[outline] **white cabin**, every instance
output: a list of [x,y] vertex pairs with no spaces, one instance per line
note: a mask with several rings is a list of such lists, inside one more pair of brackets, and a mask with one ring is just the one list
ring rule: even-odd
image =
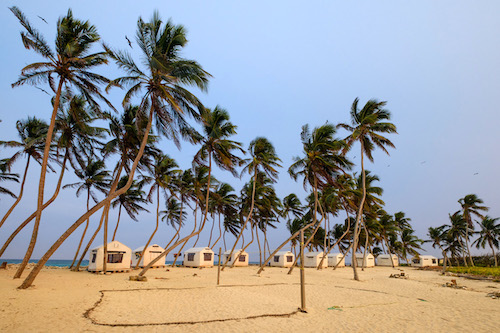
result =
[[340,253],[331,253],[329,254],[328,255],[328,266],[330,267],[334,267],[338,264],[337,268],[338,267],[345,267],[345,256]]
[[[312,267],[317,268],[319,265],[323,256],[324,256],[324,254],[321,250],[321,252],[309,252],[304,254],[304,267]],[[326,257],[323,261],[321,268],[325,268],[328,267],[328,260]]]
[[214,264],[214,252],[208,247],[200,247],[196,248],[192,248],[184,252],[184,256],[183,265],[186,267],[212,267]]
[[[248,266],[249,262],[249,256],[247,252],[240,249],[235,250],[229,259],[228,264],[228,265],[232,265],[239,253],[241,253],[238,258],[234,266]],[[223,253],[223,261],[225,262],[229,256],[231,251],[229,250]]]
[[[379,266],[387,266],[392,267],[392,266],[396,267],[399,266],[399,260],[396,254],[381,254],[377,256],[376,261],[376,265]],[[391,262],[392,259],[392,264]]]
[[274,256],[271,261],[270,264],[271,266],[282,267],[290,267],[294,264],[295,257],[293,253],[289,251],[278,251]]
[[[123,244],[117,241],[113,241],[107,244],[107,258],[106,271],[114,272],[119,271],[126,271],[130,270],[131,260],[131,249]],[[88,271],[92,271],[94,272],[103,270],[104,249],[104,245],[102,245],[93,249],[89,253],[89,262]]]
[[[144,267],[148,265],[152,261],[160,255],[164,250],[163,248],[156,244],[154,244],[149,246],[144,253],[144,255],[140,262],[139,267]],[[132,254],[132,267],[136,266],[139,259],[143,250],[144,250],[144,245],[134,250]],[[165,261],[166,257],[163,257],[151,267],[165,267]]]
[[416,256],[411,259],[411,266],[416,267],[436,266],[438,266],[438,261],[436,257],[429,255],[419,255],[421,256]]
[[367,253],[365,257],[364,256],[362,253],[356,253],[356,261],[357,267],[361,267],[360,268],[364,267],[366,268],[375,266],[375,260],[374,256],[370,253]]

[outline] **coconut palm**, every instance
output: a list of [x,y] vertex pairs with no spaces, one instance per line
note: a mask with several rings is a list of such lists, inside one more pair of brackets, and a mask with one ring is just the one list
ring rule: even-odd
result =
[[414,235],[414,230],[410,228],[404,228],[401,233],[401,253],[407,263],[409,258],[407,258],[408,254],[415,256],[419,254],[417,250],[421,250],[421,245],[424,241]]
[[[12,181],[19,182],[19,175],[14,173],[11,173],[9,167],[8,168],[9,163],[9,159],[3,159],[1,160],[0,161],[0,182],[3,181]],[[12,192],[6,188],[2,187],[0,187],[0,193],[2,194],[6,194],[12,197],[12,198],[16,198],[16,195]]]
[[288,195],[283,199],[283,209],[281,213],[281,216],[285,218],[290,218],[290,214],[291,214],[296,217],[302,216],[304,211],[304,208],[303,208],[299,198],[298,198],[296,194],[292,193]]
[[11,158],[7,160],[11,166],[19,157],[23,156],[27,157],[25,169],[23,174],[19,193],[16,200],[3,217],[0,223],[0,228],[20,201],[23,195],[26,178],[31,159],[33,159],[41,165],[43,158],[43,148],[48,128],[46,122],[35,117],[28,117],[28,120],[20,120],[16,122],[16,127],[20,140],[21,141],[0,141],[0,146],[8,148],[21,148]]
[[495,264],[496,268],[498,265],[497,257],[495,253],[495,248],[499,249],[500,243],[500,224],[496,222],[500,219],[500,218],[492,218],[488,216],[484,216],[480,223],[481,230],[479,232],[479,238],[474,242],[477,248],[485,248],[487,242],[490,247],[492,251]]
[[[390,119],[390,112],[384,108],[387,103],[384,101],[380,102],[376,100],[369,100],[362,109],[358,109],[358,104],[359,100],[357,97],[352,104],[350,113],[352,125],[343,124],[337,125],[347,130],[351,133],[346,139],[347,143],[347,148],[350,149],[354,143],[359,141],[360,145],[361,157],[362,181],[363,194],[361,202],[358,208],[354,234],[353,258],[357,247],[357,235],[360,221],[362,216],[366,194],[365,180],[366,176],[364,168],[364,155],[373,162],[372,152],[376,146],[388,154],[386,146],[394,148],[394,144],[388,139],[381,135],[381,133],[397,133],[395,125],[386,121]],[[353,271],[355,281],[359,279],[356,269],[356,260],[353,260]]]
[[179,53],[187,42],[185,29],[180,25],[175,25],[169,21],[164,25],[156,12],[150,22],[145,22],[139,17],[137,32],[137,43],[143,54],[143,62],[147,68],[144,72],[137,66],[129,55],[123,52],[116,52],[107,47],[108,53],[129,76],[116,79],[110,83],[115,86],[132,85],[124,97],[124,104],[129,104],[133,96],[138,95],[144,90],[141,100],[139,114],[147,116],[147,124],[139,151],[130,169],[129,180],[125,186],[117,190],[111,189],[108,197],[92,208],[78,219],[54,244],[40,260],[21,287],[28,288],[45,263],[68,236],[87,218],[116,197],[125,192],[131,186],[135,171],[144,151],[152,124],[154,118],[160,134],[166,135],[177,143],[177,133],[188,136],[192,133],[192,129],[187,123],[183,115],[186,113],[197,116],[196,109],[203,109],[202,104],[186,87],[194,85],[203,91],[207,88],[208,79],[210,75],[195,61],[183,59]]
[[[246,165],[241,173],[249,172],[248,173],[253,176],[253,186],[251,200],[251,204],[247,216],[239,234],[228,256],[227,256],[222,269],[223,270],[227,264],[228,260],[231,258],[235,248],[243,233],[249,220],[251,219],[254,207],[255,199],[255,191],[258,173],[262,172],[266,174],[272,182],[275,182],[278,176],[276,168],[282,166],[278,163],[282,161],[278,157],[272,144],[266,137],[257,137],[256,139],[252,140],[248,148],[251,158],[246,160],[245,161]],[[233,262],[233,266],[234,266],[243,250],[238,253],[236,258]]]
[[428,228],[428,236],[431,238],[425,242],[432,242],[432,246],[433,248],[438,247],[442,252],[444,258],[443,267],[443,273],[445,272],[447,263],[447,257],[446,252],[447,252],[444,248],[444,243],[447,236],[447,228],[445,224],[441,226],[435,228],[431,227]]
[[458,211],[453,214],[449,214],[451,225],[448,230],[449,236],[459,244],[458,251],[461,252],[463,261],[465,266],[468,266],[466,258],[465,253],[467,249],[464,245],[463,241],[467,236],[467,221],[461,213],[462,212]]
[[160,189],[166,190],[171,188],[174,179],[181,171],[174,159],[171,158],[167,155],[160,154],[156,156],[155,163],[152,172],[152,178],[153,182],[148,197],[150,201],[155,190],[156,190],[157,209],[156,210],[156,225],[154,230],[148,240],[139,258],[135,268],[138,268],[146,250],[157,231],[159,226],[160,204]]
[[[89,160],[86,166],[81,170],[76,170],[74,174],[82,181],[66,185],[62,188],[76,188],[76,195],[78,198],[83,191],[87,192],[86,206],[88,211],[91,197],[96,202],[98,202],[97,196],[94,189],[104,194],[106,194],[109,188],[109,171],[105,170],[105,163],[101,160]],[[85,227],[72,263],[70,269],[72,268],[76,260],[89,225],[89,220],[88,218]]]
[[[32,27],[24,15],[16,6],[9,8],[19,21],[25,30],[20,34],[25,48],[31,49],[46,59],[46,62],[39,62],[28,65],[22,69],[20,77],[11,87],[15,87],[26,84],[35,85],[48,82],[55,95],[52,114],[45,142],[38,193],[37,211],[31,240],[24,258],[14,278],[19,278],[32,254],[38,233],[44,199],[45,179],[50,148],[62,91],[64,86],[74,86],[85,96],[89,103],[97,110],[99,106],[93,98],[96,96],[107,102],[105,98],[101,95],[99,87],[94,84],[108,83],[107,78],[89,71],[99,65],[106,64],[107,60],[106,54],[102,52],[90,54],[89,49],[98,42],[100,38],[95,27],[87,21],[83,22],[73,17],[72,11],[68,10],[67,15],[58,19],[55,50],[51,49],[40,33]],[[59,79],[56,87],[54,76]]]
[[463,216],[467,222],[466,235],[465,240],[469,259],[471,266],[475,266],[470,252],[470,248],[468,240],[469,238],[469,229],[474,230],[474,226],[472,218],[473,214],[474,215],[479,218],[483,218],[483,216],[480,212],[489,210],[489,208],[480,204],[483,204],[483,200],[479,198],[474,194],[470,194],[458,200],[462,208]]
[[219,233],[218,237],[210,247],[210,239],[209,242],[209,246],[212,250],[218,242],[222,236],[222,232],[221,217],[227,209],[228,206],[234,206],[238,197],[234,193],[234,188],[230,184],[226,183],[220,183],[214,193],[213,198],[213,204],[214,212],[218,215]]
[[[312,226],[318,227],[317,217],[319,200],[318,197],[318,189],[324,185],[334,183],[335,178],[341,171],[350,169],[352,164],[339,152],[345,147],[345,143],[339,139],[335,138],[336,130],[334,126],[330,124],[326,124],[316,128],[311,133],[307,124],[302,127],[301,138],[302,139],[304,158],[295,157],[294,162],[290,167],[288,171],[292,179],[296,180],[300,176],[304,177],[303,183],[305,189],[308,185],[313,189],[314,201],[314,208],[312,216],[312,222],[305,225],[304,230]],[[298,235],[298,233],[293,235],[272,253],[257,272],[260,273],[263,268],[275,253],[283,246]]]

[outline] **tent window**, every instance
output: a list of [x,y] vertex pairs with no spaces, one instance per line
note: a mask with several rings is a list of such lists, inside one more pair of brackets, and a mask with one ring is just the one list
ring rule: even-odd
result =
[[123,258],[123,254],[121,253],[109,253],[108,255],[107,262],[110,263],[121,263]]
[[246,256],[244,255],[240,255],[239,260],[239,262],[245,262],[246,260]]
[[411,261],[415,264],[419,264],[420,262],[420,260],[418,259],[414,259]]
[[194,261],[194,259],[195,253],[188,253],[187,257],[187,261]]
[[279,262],[279,256],[274,256],[274,262]]
[[95,263],[96,259],[96,253],[94,253],[92,254],[92,258],[91,262],[94,263]]
[[204,253],[204,261],[211,261],[212,259],[212,254],[210,253]]
[[432,259],[432,263],[435,264],[437,263],[437,260],[436,259]]
[[287,256],[287,262],[293,262],[293,257],[291,256]]

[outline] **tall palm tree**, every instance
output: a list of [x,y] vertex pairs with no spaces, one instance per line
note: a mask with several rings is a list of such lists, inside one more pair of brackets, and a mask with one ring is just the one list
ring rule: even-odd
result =
[[469,229],[474,230],[474,226],[472,218],[472,215],[475,215],[476,217],[483,218],[483,216],[479,211],[488,211],[489,208],[480,204],[483,204],[483,200],[479,198],[476,194],[470,194],[458,200],[462,208],[463,216],[467,222],[466,235],[465,239],[470,265],[474,267],[474,263],[470,252],[470,248],[468,240],[469,238]]
[[[366,196],[364,160],[365,155],[369,160],[373,162],[372,152],[376,146],[388,154],[386,146],[394,148],[394,144],[388,139],[381,135],[381,133],[397,133],[395,125],[386,121],[390,119],[390,112],[384,108],[386,104],[386,101],[369,100],[362,109],[358,109],[358,104],[359,100],[357,97],[352,104],[350,113],[352,126],[345,124],[337,125],[347,130],[351,133],[346,139],[347,143],[347,148],[351,148],[354,143],[359,141],[361,154],[361,162],[363,193],[362,199],[358,209],[355,225],[353,244],[353,257],[355,257],[355,253],[357,246],[357,235],[363,211],[364,203]],[[359,280],[356,268],[356,260],[353,260],[353,271],[355,280]]]
[[[272,182],[275,182],[278,176],[278,171],[275,169],[282,166],[278,163],[282,161],[278,157],[272,144],[266,137],[257,137],[256,139],[252,140],[248,148],[251,158],[246,160],[245,159],[246,165],[243,170],[242,173],[248,172],[251,176],[253,173],[253,186],[251,200],[251,205],[244,223],[238,236],[228,256],[227,256],[222,269],[223,270],[232,256],[232,254],[245,229],[248,222],[251,219],[254,207],[255,197],[255,191],[258,172],[264,172]],[[232,261],[234,266],[243,250],[238,253],[236,259]]]
[[[38,192],[37,211],[31,240],[22,263],[13,278],[20,277],[30,258],[36,243],[44,199],[45,180],[50,148],[62,90],[64,86],[74,86],[83,94],[95,109],[100,108],[93,96],[99,97],[107,102],[105,98],[101,95],[99,87],[94,84],[108,83],[107,78],[89,71],[95,67],[107,63],[106,53],[101,52],[92,54],[88,53],[92,46],[99,41],[100,37],[95,27],[87,21],[81,21],[73,17],[71,9],[64,17],[58,19],[55,50],[51,49],[40,33],[32,27],[24,15],[16,6],[9,8],[19,21],[25,30],[20,34],[25,48],[31,49],[46,59],[46,62],[39,62],[28,65],[22,69],[20,77],[11,87],[15,87],[25,84],[36,85],[43,82],[47,82],[55,94],[53,109],[45,143]],[[56,88],[53,75],[59,78]]]
[[447,258],[446,252],[447,252],[444,248],[444,244],[447,234],[446,224],[438,227],[434,228],[435,227],[429,227],[428,230],[428,236],[431,238],[426,242],[432,242],[432,246],[433,248],[438,247],[442,252],[444,258],[443,267],[443,274],[446,270]]
[[[92,198],[94,202],[98,202],[97,196],[94,189],[104,194],[106,194],[109,188],[109,171],[105,170],[105,163],[101,160],[89,160],[84,168],[80,170],[75,170],[75,175],[82,181],[66,185],[62,188],[77,188],[76,193],[77,198],[83,191],[87,192],[86,206],[89,211],[90,198]],[[72,268],[80,251],[81,246],[87,231],[89,224],[89,220],[88,218],[81,238],[72,263],[70,269]]]
[[[312,216],[312,222],[305,225],[304,230],[312,226],[317,227],[324,218],[323,213],[319,223],[317,222],[318,206],[319,202],[318,195],[318,189],[327,184],[332,184],[340,171],[347,170],[351,168],[352,163],[347,160],[340,152],[345,147],[345,143],[335,137],[336,131],[335,126],[330,124],[326,124],[316,128],[311,132],[308,125],[302,126],[301,138],[302,139],[304,158],[295,157],[294,162],[290,167],[288,172],[294,181],[300,176],[304,177],[303,184],[306,189],[308,185],[313,189],[314,199],[314,208]],[[258,271],[260,273],[271,257],[289,241],[297,236],[295,233],[271,254]]]
[[62,235],[39,261],[20,288],[26,288],[30,286],[45,263],[63,242],[84,220],[119,195],[123,193],[131,186],[135,170],[142,156],[154,118],[160,134],[165,134],[176,142],[177,132],[187,136],[192,134],[192,129],[184,119],[183,114],[188,113],[198,117],[196,110],[203,109],[202,103],[185,87],[194,85],[203,91],[207,88],[208,79],[210,75],[195,61],[185,59],[181,57],[180,52],[187,42],[185,29],[180,25],[175,25],[168,21],[164,26],[157,12],[149,23],[138,18],[137,42],[143,54],[143,62],[147,67],[146,71],[142,71],[134,62],[130,56],[123,52],[116,52],[107,47],[108,53],[129,76],[116,79],[112,81],[112,85],[120,86],[124,84],[133,85],[126,94],[124,100],[124,104],[129,104],[133,96],[145,91],[140,103],[140,115],[147,115],[147,124],[142,142],[129,174],[129,180],[125,186],[117,190],[112,189],[108,197],[96,205],[83,215]]
[[409,262],[407,258],[408,254],[414,255],[418,255],[419,254],[417,250],[421,249],[421,245],[424,241],[418,238],[418,237],[414,235],[414,230],[410,228],[404,228],[406,229],[402,230],[401,237],[401,250],[403,257],[404,257],[406,262]]
[[449,216],[451,224],[450,228],[448,230],[450,237],[456,241],[459,245],[458,250],[461,252],[463,261],[465,266],[469,266],[468,265],[465,254],[467,250],[466,245],[465,247],[463,241],[467,236],[467,221],[461,213],[458,211],[453,214],[450,214]]
[[8,148],[22,148],[12,156],[8,161],[11,166],[18,158],[24,155],[27,157],[26,163],[20,187],[20,191],[16,200],[3,217],[0,223],[0,228],[20,201],[24,192],[24,187],[29,166],[32,158],[41,165],[43,157],[42,151],[48,128],[46,122],[35,117],[28,117],[28,120],[18,120],[16,123],[16,127],[20,140],[21,141],[0,141],[0,146]]
[[145,252],[158,229],[159,224],[160,204],[160,189],[163,189],[165,191],[171,187],[174,179],[181,171],[178,166],[174,159],[171,158],[167,155],[160,154],[156,157],[155,164],[152,171],[153,184],[152,185],[148,197],[151,200],[153,192],[156,190],[157,209],[156,210],[156,225],[154,230],[148,240],[137,262],[136,269],[138,268],[140,264]]
[[500,223],[496,223],[500,218],[492,218],[486,215],[481,221],[480,225],[481,229],[479,232],[479,238],[474,242],[477,248],[485,248],[487,242],[492,251],[495,264],[496,268],[498,265],[497,256],[495,253],[495,248],[499,249],[500,243]]

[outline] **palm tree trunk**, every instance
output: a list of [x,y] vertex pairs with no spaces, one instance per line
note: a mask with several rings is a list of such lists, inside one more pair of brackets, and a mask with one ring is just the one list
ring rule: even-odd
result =
[[77,264],[74,268],[73,271],[79,271],[80,269],[81,264],[94,240],[97,236],[103,224],[104,220],[107,216],[109,213],[109,205],[106,205],[103,210],[99,224],[97,228],[89,241],[86,246],[80,257],[80,258]]
[[[174,260],[171,266],[172,267],[174,267],[178,258],[181,253],[182,249],[184,248],[187,243],[189,239],[185,241],[181,247],[177,252],[174,257]],[[197,221],[197,214],[198,202],[197,200],[195,204],[194,217],[194,221],[195,221],[192,233],[196,231]],[[168,246],[172,242],[168,242],[170,243],[164,248],[168,248]]]
[[[179,226],[176,231],[176,232],[172,238],[171,238],[169,242],[165,247],[166,249],[178,236],[180,232],[181,226],[182,228],[183,206],[183,198],[181,194],[181,203],[179,221]],[[175,230],[175,227],[174,228]]]
[[219,236],[212,246],[211,247],[212,250],[218,242],[222,236],[221,218],[221,215],[222,214],[218,213],[218,217],[219,231]]
[[169,248],[168,248],[146,266],[139,274],[139,276],[144,276],[145,273],[158,261],[183,242],[187,242],[191,238],[195,236],[200,234],[204,227],[207,219],[209,206],[207,205],[209,204],[210,188],[212,164],[212,154],[213,153],[209,152],[209,168],[207,180],[207,192],[205,204],[205,211],[203,219],[198,230],[199,231],[194,232],[187,236],[176,242]]
[[151,128],[154,111],[153,106],[151,108],[144,136],[138,153],[131,167],[128,181],[125,186],[115,191],[111,191],[106,198],[97,204],[89,211],[82,215],[74,224],[69,227],[41,258],[24,281],[19,288],[21,289],[25,289],[31,286],[36,277],[47,261],[65,240],[88,218],[105,205],[110,203],[114,198],[126,192],[132,184],[134,174],[138,164],[144,152],[145,147],[147,143],[149,134]]
[[496,255],[494,249],[493,245],[491,240],[488,240],[488,244],[489,243],[491,249],[492,249],[494,261],[495,263],[495,267],[498,267],[498,263]]
[[6,213],[0,222],[0,229],[4,223],[9,216],[20,201],[23,195],[25,182],[29,165],[31,156],[29,154],[28,157],[21,184],[20,191],[19,195],[18,195],[16,200],[10,208]]
[[212,225],[210,232],[209,240],[208,245],[208,247],[210,247],[213,231],[215,224],[215,216],[214,218],[213,214],[211,214],[212,220],[213,220]]
[[[7,248],[16,236],[21,232],[23,228],[27,225],[34,219],[36,215],[36,210],[24,221],[20,225],[9,237],[0,250],[0,258]],[[67,161],[67,154],[66,154],[62,164],[61,171],[55,191],[51,198],[43,205],[42,209],[46,209],[57,197],[59,193],[61,186],[65,170],[65,165]]]
[[361,147],[361,158],[362,180],[363,194],[361,202],[358,211],[357,215],[354,229],[352,255],[352,264],[351,264],[353,268],[354,280],[359,281],[359,278],[357,270],[356,253],[358,244],[357,233],[359,228],[359,224],[362,216],[364,203],[366,198],[366,178],[364,166],[364,148],[363,143],[364,142],[360,141]]
[[[323,262],[328,255],[331,251],[337,244],[340,244],[341,240],[347,235],[350,229],[350,220],[348,215],[347,222],[348,220],[348,225],[345,232],[342,235],[334,244],[333,246],[329,246],[328,252],[324,254],[317,268],[317,270],[323,269],[322,268],[322,266]],[[340,246],[339,247],[340,249]]]
[[46,173],[48,161],[55,123],[57,113],[59,106],[60,98],[64,79],[60,79],[55,97],[53,110],[49,127],[47,133],[41,169],[38,192],[37,209],[33,231],[29,246],[21,264],[15,274],[13,279],[20,278],[33,252],[36,243],[43,207],[43,203]]
[[474,263],[471,255],[469,243],[469,235],[470,215],[467,219],[466,232],[466,238],[465,238],[468,255],[470,263],[471,266],[474,267]]
[[121,213],[122,205],[121,203],[119,207],[119,212],[117,220],[117,223],[115,227],[112,239],[113,242],[115,239],[116,235],[119,225],[121,217]]
[[[252,223],[251,222],[250,228],[252,237],[250,242],[244,246],[241,250],[242,251],[239,251],[231,265],[230,268],[233,268],[235,264],[238,260],[241,254],[252,244],[254,240],[254,236]],[[257,232],[257,227],[256,229],[256,234]]]
[[[258,232],[256,229],[256,235],[259,251],[259,265],[263,264],[262,263],[262,251],[260,241],[258,234]],[[265,242],[264,244],[264,252],[265,250]]]
[[[257,174],[257,170],[255,167],[254,171],[252,195],[251,206],[249,212],[245,221],[243,225],[242,226],[240,233],[239,233],[233,246],[223,265],[222,269],[223,271],[227,264],[229,259],[231,258],[235,248],[245,229],[247,224],[251,217],[253,213],[255,195],[256,183]],[[240,255],[242,251],[240,251],[234,261],[238,260],[239,256]]]
[[147,248],[154,236],[158,229],[159,225],[159,209],[160,205],[159,198],[159,186],[157,189],[157,207],[156,226],[153,232],[147,242],[145,246],[135,267],[135,269],[138,269],[140,265],[140,263],[143,258],[145,252]]
[[[76,260],[85,236],[89,225],[89,219],[87,219],[85,228],[84,230],[81,238],[77,249],[73,260],[69,268],[71,270]],[[89,208],[90,192],[90,188],[87,188],[88,192],[87,199],[86,207],[88,212]]]

